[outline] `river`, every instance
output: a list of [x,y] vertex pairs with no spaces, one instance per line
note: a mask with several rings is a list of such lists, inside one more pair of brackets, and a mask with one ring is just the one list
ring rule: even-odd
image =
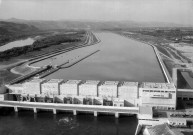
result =
[[39,112],[35,115],[34,116],[33,111],[25,111],[23,110],[17,113],[14,113],[14,111],[6,111],[3,113],[1,108],[0,119],[0,135],[55,135],[134,135],[136,127],[137,127],[137,119],[134,117],[120,117],[119,119],[115,119],[114,116],[110,116],[100,115],[96,118],[91,114],[80,114],[76,116],[73,116],[72,113],[60,113],[56,115],[53,115],[52,112]]
[[0,46],[0,52],[2,52],[15,47],[20,47],[30,45],[32,45],[35,40],[32,38],[26,38],[28,39],[13,41],[14,42],[10,42],[2,46]]
[[91,80],[98,80],[103,81],[107,80],[112,81],[127,81],[150,82],[165,82],[165,80],[161,69],[154,52],[152,47],[146,44],[127,38],[121,36],[116,34],[105,32],[100,33],[93,33],[102,41],[95,45],[78,49],[64,54],[59,55],[49,59],[42,61],[33,64],[33,66],[42,66],[51,62],[53,65],[57,65],[69,60],[71,62],[78,58],[97,50],[100,51],[71,67],[62,69],[46,77],[46,79],[58,78],[68,80],[68,79]]

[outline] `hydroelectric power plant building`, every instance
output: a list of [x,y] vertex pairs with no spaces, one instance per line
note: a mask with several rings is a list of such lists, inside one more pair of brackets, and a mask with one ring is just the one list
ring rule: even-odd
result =
[[49,80],[41,79],[33,79],[33,80],[19,84],[9,85],[7,86],[9,90],[9,95],[15,96],[13,95],[26,97],[27,96],[29,100],[32,96],[37,98],[42,97],[51,99],[56,102],[59,102],[65,104],[74,104],[97,105],[109,106],[124,107],[136,107],[141,106],[148,107],[152,107],[156,109],[171,110],[176,110],[176,89],[173,83],[155,83],[145,82],[140,84],[137,82],[129,82],[107,81],[102,82],[93,80],[82,81],[80,80],[71,80],[65,81],[61,79],[53,79]]
[[176,108],[176,102],[177,92],[175,87],[174,84],[170,83],[171,84],[163,83],[142,83],[141,87],[139,89],[139,98],[141,103],[139,104],[142,106],[148,106],[152,107],[156,109],[171,110],[175,110]]

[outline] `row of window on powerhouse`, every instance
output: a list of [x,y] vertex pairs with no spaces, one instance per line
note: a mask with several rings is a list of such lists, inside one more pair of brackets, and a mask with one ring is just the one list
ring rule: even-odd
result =
[[143,90],[143,92],[156,92],[169,93],[175,93],[175,91],[165,91],[153,90]]
[[163,110],[175,110],[175,107],[171,107],[161,106],[152,106],[153,109],[157,109],[160,110],[158,109]]

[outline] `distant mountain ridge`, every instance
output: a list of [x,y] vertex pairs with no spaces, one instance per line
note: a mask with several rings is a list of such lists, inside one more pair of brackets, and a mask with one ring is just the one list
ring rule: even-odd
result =
[[89,21],[83,20],[79,21],[73,20],[75,21],[67,21],[63,20],[53,21],[32,20],[25,20],[21,19],[11,18],[3,21],[9,22],[26,24],[30,26],[33,26],[37,28],[42,30],[55,29],[92,29],[96,30],[103,29],[108,29],[123,28],[142,27],[191,27],[193,26],[188,26],[177,24],[171,23],[153,22],[144,22],[126,21]]
[[11,22],[0,21],[0,35],[13,35],[18,33],[22,33],[34,31],[38,31],[39,29],[32,25],[26,24],[17,23]]

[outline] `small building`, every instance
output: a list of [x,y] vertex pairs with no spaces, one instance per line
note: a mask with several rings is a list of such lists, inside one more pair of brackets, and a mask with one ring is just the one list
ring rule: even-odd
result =
[[23,94],[33,94],[31,95],[35,94],[33,95],[37,94],[41,94],[42,89],[41,91],[41,85],[45,82],[47,81],[44,79],[34,79],[28,82],[23,83]]
[[138,102],[139,95],[138,90],[138,82],[124,82],[120,83],[120,84],[118,88],[118,98],[124,99],[125,101],[125,106],[138,106],[139,103]]
[[76,96],[78,96],[78,88],[80,87],[78,87],[81,82],[81,80],[67,80],[69,81],[63,82],[60,86],[60,95]]
[[41,85],[42,89],[42,94],[50,96],[57,95],[61,94],[59,92],[59,88],[60,84],[64,81],[61,79],[50,79],[52,80],[47,80],[49,81],[45,82]]
[[81,84],[80,86],[79,84],[79,95],[82,96],[97,97],[98,95],[98,91],[97,93],[98,89],[98,85],[100,81],[87,80],[86,82]]
[[143,106],[150,106],[154,108],[154,109],[169,110],[175,110],[176,108],[176,89],[173,83],[153,83],[145,82],[147,83],[142,83],[141,88],[140,86],[139,91],[140,105]]
[[118,86],[118,83],[120,82],[116,81],[107,81],[103,82],[100,86],[99,84],[98,91],[98,96],[101,97],[105,97],[103,98],[108,97],[117,98],[118,94],[117,96],[118,92],[118,88],[117,90]]

